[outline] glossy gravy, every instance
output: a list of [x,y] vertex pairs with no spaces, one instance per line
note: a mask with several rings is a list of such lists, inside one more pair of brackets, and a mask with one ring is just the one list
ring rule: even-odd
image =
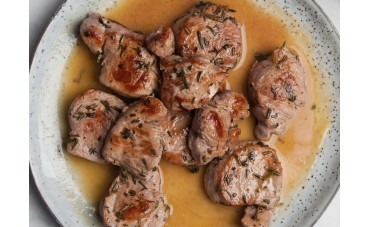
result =
[[[315,70],[308,62],[304,62],[307,74],[306,86],[308,94],[308,98],[306,106],[300,109],[294,119],[290,122],[286,135],[278,137],[274,136],[268,143],[278,150],[278,154],[283,166],[283,175],[284,181],[281,202],[288,202],[291,195],[309,173],[329,124],[325,107],[327,102],[318,85],[320,81]],[[212,203],[208,198],[203,188],[203,179],[204,167],[196,174],[192,174],[184,167],[176,166],[163,161],[160,164],[164,174],[164,190],[175,211],[168,221],[167,226],[239,226],[243,212],[242,208],[232,207]],[[246,80],[250,68],[254,61],[254,54],[258,52],[267,53],[280,46],[285,41],[288,48],[299,54],[302,61],[305,59],[302,53],[307,53],[307,45],[310,41],[309,36],[302,31],[298,32],[292,32],[280,22],[280,18],[265,12],[247,0],[215,0],[214,2],[223,4],[237,10],[236,15],[238,21],[243,24],[247,35],[247,55],[239,69],[231,72],[229,79],[231,89],[245,94]],[[185,14],[187,10],[198,1],[194,0],[153,0],[125,0],[123,4],[119,5],[105,14],[106,17],[117,21],[135,31],[140,31],[147,35],[159,26],[169,26],[177,18]],[[91,87],[107,91],[98,81],[98,77],[100,69],[96,62],[96,58],[83,43],[79,40],[70,57],[65,69],[64,79],[59,101],[62,136],[66,138],[69,130],[67,117],[69,105],[75,97]],[[91,204],[97,208],[103,195],[118,172],[118,168],[111,165],[99,165],[71,155],[65,152],[66,158],[82,193]],[[255,119],[251,116],[239,124],[242,131],[240,140],[254,140],[253,131],[255,124]]]

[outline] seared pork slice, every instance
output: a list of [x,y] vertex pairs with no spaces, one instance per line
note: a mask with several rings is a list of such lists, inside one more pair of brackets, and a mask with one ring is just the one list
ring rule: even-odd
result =
[[241,221],[242,226],[245,227],[266,227],[270,226],[271,219],[273,214],[272,210],[265,209],[263,206],[254,205],[252,206],[247,206],[245,209],[245,214]]
[[209,2],[201,2],[190,9],[189,13],[176,21],[173,27],[174,28],[176,43],[176,50],[178,54],[184,57],[201,57],[209,59],[213,63],[225,70],[234,68],[240,60],[242,51],[242,35],[240,26],[234,15],[235,10],[230,9],[226,6],[217,5],[217,4]]
[[161,58],[163,58],[167,56],[173,55],[175,50],[175,43],[174,34],[171,28],[169,27],[161,27],[149,35],[146,39],[146,44],[148,49],[157,56]]
[[195,164],[195,162],[191,155],[187,144],[189,129],[191,124],[192,116],[191,112],[181,111],[169,111],[169,126],[166,137],[167,137],[165,144],[165,148],[163,154],[163,158],[168,161],[174,164],[179,165],[186,165],[186,166]]
[[86,159],[92,161],[100,163],[106,163],[101,154],[103,145],[107,134],[112,125],[115,123],[122,110],[126,105],[122,100],[110,94],[98,90],[90,89],[85,92],[74,99],[69,109],[69,122],[71,129],[69,136],[66,141],[67,143],[67,151],[72,154]]
[[166,223],[167,219],[172,213],[172,207],[168,204],[166,196],[157,189],[161,178],[157,170],[151,173],[152,176],[151,181],[147,180],[138,179],[132,174],[123,168],[121,173],[113,182],[111,186],[101,202],[100,207],[100,213],[103,219],[103,224],[107,226],[121,227],[125,226],[130,227],[142,226],[140,227],[162,226]]
[[205,59],[197,58],[189,59],[172,55],[161,60],[160,64],[163,71],[162,76],[161,99],[168,109],[175,111],[179,111],[196,109],[209,102],[212,97],[219,91],[225,90],[226,86],[226,79],[228,74],[212,64]]
[[256,205],[263,206],[269,209],[275,207],[279,201],[282,185],[282,168],[274,149],[261,143],[256,143],[240,142],[235,148],[233,154],[227,156],[222,159],[216,159],[210,163],[206,170],[204,179],[205,189],[208,195],[212,201],[229,205],[234,205],[238,206],[245,205]]
[[247,101],[242,94],[231,91],[224,91],[226,92],[219,93],[213,97],[212,101],[196,111],[193,119],[188,142],[191,153],[197,164],[204,165],[210,162],[213,158],[220,157],[231,151],[238,141],[240,130],[237,125],[239,121],[249,117],[249,106]]
[[93,53],[99,54],[98,60],[101,60],[102,68],[99,79],[101,83],[121,95],[128,97],[135,98],[151,94],[157,89],[159,73],[156,57],[150,53],[145,47],[145,36],[131,31],[125,27],[111,20],[106,19],[97,13],[91,13],[82,23],[80,27],[80,33],[83,40]]
[[306,101],[305,72],[298,56],[293,55],[286,47],[275,49],[271,56],[267,56],[259,55],[250,72],[248,80],[248,94],[251,101],[251,110],[258,122],[255,131],[255,136],[261,140],[269,140],[272,134],[284,134],[286,130],[286,125],[289,119],[293,118],[298,108],[304,106]]
[[106,160],[115,165],[124,166],[134,175],[146,178],[148,173],[158,166],[164,147],[164,134],[166,133],[168,126],[168,121],[167,110],[161,101],[153,97],[148,96],[143,98],[139,101],[129,106],[127,111],[121,116],[108,135],[103,150],[103,156]]

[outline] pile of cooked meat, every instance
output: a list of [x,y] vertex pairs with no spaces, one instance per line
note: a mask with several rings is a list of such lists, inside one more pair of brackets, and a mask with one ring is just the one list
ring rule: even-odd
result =
[[[258,121],[254,134],[258,140],[268,140],[272,134],[284,134],[289,119],[293,117],[298,108],[305,104],[305,74],[298,56],[294,55],[284,45],[268,55],[259,54],[249,74],[247,92],[249,103],[244,95],[227,89],[227,80],[229,73],[239,62],[243,51],[241,26],[235,18],[235,10],[209,2],[200,2],[189,10],[187,14],[175,21],[172,27],[161,27],[146,37],[96,13],[90,13],[80,26],[81,37],[101,65],[100,82],[117,95],[90,89],[74,99],[69,110],[69,121],[71,129],[67,142],[67,152],[95,162],[112,164],[122,167],[120,172],[101,201],[100,212],[105,226],[163,226],[173,210],[162,190],[163,178],[159,163],[162,157],[173,164],[187,166],[194,172],[199,165],[207,165],[204,180],[205,191],[213,202],[245,207],[245,215],[241,221],[243,226],[268,226],[279,200],[282,187],[282,168],[274,149],[260,141],[239,141],[240,130],[237,123],[249,116],[249,108]],[[132,101],[122,101],[122,96]]]

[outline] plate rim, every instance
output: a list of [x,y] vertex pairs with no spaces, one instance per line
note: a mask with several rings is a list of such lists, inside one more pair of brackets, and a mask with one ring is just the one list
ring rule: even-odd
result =
[[[39,36],[36,43],[35,48],[32,54],[29,65],[29,71],[30,77],[33,70],[33,66],[35,65],[35,61],[37,56],[40,51],[40,48],[42,40],[45,36],[52,28],[53,24],[58,16],[62,14],[62,10],[66,7],[67,3],[73,2],[73,0],[63,0],[58,6],[50,19]],[[32,164],[32,160],[33,159],[29,158],[29,170],[32,176],[34,183],[37,192],[40,196],[42,203],[47,209],[49,213],[59,226],[63,226],[62,221],[58,219],[56,215],[52,210],[49,204],[50,203],[44,193],[45,192],[40,183],[41,179],[38,179],[39,176],[35,176],[37,172]],[[307,2],[311,2],[320,12],[333,30],[336,37],[340,40],[340,35],[337,28],[334,25],[330,18],[320,5],[314,0],[306,0]],[[321,212],[318,212],[318,214],[312,223],[311,226],[315,225],[325,212],[330,204],[337,194],[340,188],[340,178],[337,179],[338,184],[336,187],[335,192],[331,195],[329,200],[325,205]],[[31,138],[29,138],[30,145],[30,149],[29,153],[35,152],[35,148],[31,142]],[[33,93],[30,88],[29,95],[30,93],[30,100]],[[34,114],[38,114],[37,108],[35,108]],[[32,131],[30,126],[29,136],[31,135],[33,130]],[[29,112],[31,112],[32,107],[29,105]],[[29,120],[29,124],[31,127],[31,117]],[[29,80],[34,80],[31,76]],[[31,87],[31,83],[29,83],[29,87]],[[338,117],[339,122],[340,117]],[[340,141],[338,139],[338,144]]]

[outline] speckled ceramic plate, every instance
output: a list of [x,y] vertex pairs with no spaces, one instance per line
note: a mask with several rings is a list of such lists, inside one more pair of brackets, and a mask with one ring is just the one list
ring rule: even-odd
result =
[[[118,1],[110,0],[101,1],[91,0],[69,0],[63,4],[58,12],[53,18],[43,36],[35,53],[30,73],[30,165],[38,188],[49,208],[59,223],[65,226],[86,226],[101,225],[94,208],[90,206],[81,194],[73,179],[73,175],[69,173],[62,149],[62,141],[57,110],[59,106],[57,102],[64,68],[68,57],[77,39],[77,32],[78,26],[88,12],[95,11],[103,13],[108,9],[115,6]],[[332,24],[318,6],[312,1],[286,1],[282,0],[272,1],[268,0],[262,1],[255,0],[256,4],[272,13],[279,11],[292,16],[281,20],[294,30],[296,25],[292,24],[290,20],[296,20],[301,28],[305,29],[312,37],[310,48],[312,53],[309,57],[315,68],[319,68],[320,75],[328,90],[331,125],[328,130],[320,150],[317,155],[317,160],[307,178],[293,196],[292,200],[279,207],[274,217],[272,226],[311,226],[316,222],[328,205],[339,187],[339,83],[339,37]]]

